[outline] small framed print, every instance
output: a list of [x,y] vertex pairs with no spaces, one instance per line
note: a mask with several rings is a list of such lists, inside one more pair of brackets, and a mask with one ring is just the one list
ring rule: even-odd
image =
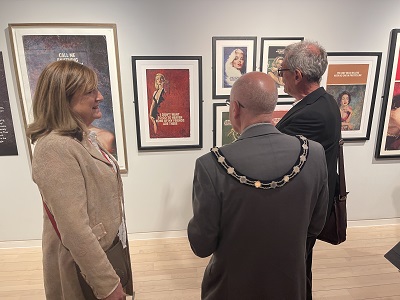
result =
[[[213,108],[213,147],[220,147],[224,145],[232,143],[238,139],[239,135],[232,127],[229,116],[229,106],[226,105],[226,103],[214,103]],[[282,104],[276,106],[272,116],[271,124],[275,126],[279,121],[287,112],[293,105],[280,105]]]
[[235,81],[244,74],[256,70],[256,51],[257,37],[212,37],[212,83],[213,99],[225,99],[229,97],[231,88]]
[[18,151],[16,141],[12,116],[11,111],[7,86],[2,52],[0,50],[0,156],[11,156],[18,155]]
[[270,75],[275,82],[278,90],[278,103],[294,103],[294,98],[284,92],[284,85],[281,77],[278,76],[277,70],[280,68],[284,58],[284,51],[285,47],[293,43],[299,42],[305,39],[303,37],[261,37],[261,42],[260,71]]
[[341,114],[341,126],[342,136],[344,140],[368,140],[370,136],[371,125],[375,100],[381,60],[381,52],[328,52],[328,66],[320,84],[325,87],[326,91],[335,98],[339,107]]
[[135,108],[138,150],[160,150],[194,148],[202,148],[202,142],[202,60],[200,56],[173,56],[169,57],[159,56],[132,56],[132,66],[134,82]]
[[[41,24],[37,23],[30,24],[9,24],[9,28],[18,86],[25,127],[33,121],[32,106],[32,100],[38,78],[45,66],[54,61],[61,60],[72,60],[86,65],[95,70],[98,76],[99,82],[98,87],[104,98],[100,105],[102,113],[102,118],[94,121],[90,130],[96,131],[99,140],[116,159],[122,173],[127,173],[127,161],[121,89],[116,28],[116,24],[88,24],[68,23],[64,24],[54,23]],[[33,148],[28,140],[30,155],[32,155]]]
[[383,99],[381,109],[375,155],[376,158],[400,158],[400,78],[400,29],[393,29],[391,32],[390,37],[388,59],[384,88]]
[[213,106],[213,146],[220,147],[224,145],[229,144],[235,141],[239,137],[238,133],[233,130],[229,117],[229,106],[226,105],[226,103],[214,103]]

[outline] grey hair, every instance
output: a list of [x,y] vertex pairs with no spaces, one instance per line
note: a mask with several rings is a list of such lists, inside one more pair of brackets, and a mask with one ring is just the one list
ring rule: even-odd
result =
[[322,77],[326,70],[328,63],[326,50],[320,45],[317,42],[305,40],[305,41],[298,42],[290,45],[285,48],[284,53],[287,66],[291,71],[298,69],[309,82],[316,82],[320,83]]

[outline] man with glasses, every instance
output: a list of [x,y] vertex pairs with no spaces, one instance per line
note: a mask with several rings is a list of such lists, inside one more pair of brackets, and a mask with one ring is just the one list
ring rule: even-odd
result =
[[[288,94],[295,98],[295,104],[275,126],[282,132],[291,135],[296,135],[300,134],[319,143],[324,147],[328,172],[329,200],[327,215],[329,217],[332,207],[337,178],[337,158],[341,133],[341,118],[339,109],[337,104],[333,97],[325,91],[324,87],[320,87],[320,82],[328,64],[326,51],[318,43],[309,41],[303,41],[287,46],[284,52],[284,59],[281,67],[278,71],[278,75],[282,77],[284,85],[284,91]],[[312,299],[312,274],[311,270],[312,260],[312,249],[316,240],[315,236],[308,238],[307,243],[308,256],[307,257],[307,299]]]
[[243,75],[233,84],[230,97],[229,116],[232,126],[240,135],[236,141],[220,148],[215,147],[208,153],[197,159],[194,174],[192,199],[193,216],[188,225],[188,236],[193,252],[200,257],[213,255],[204,273],[202,285],[201,298],[209,300],[278,299],[291,299],[302,300],[306,299],[305,247],[307,236],[316,236],[323,228],[328,200],[327,173],[324,151],[322,146],[301,136],[295,137],[280,133],[271,123],[272,116],[277,100],[277,91],[276,84],[270,76],[261,72],[251,72]]

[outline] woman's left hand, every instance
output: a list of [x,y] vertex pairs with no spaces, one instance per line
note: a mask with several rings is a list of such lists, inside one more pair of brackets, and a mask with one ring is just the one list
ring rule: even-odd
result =
[[104,300],[124,300],[126,299],[126,295],[124,291],[123,290],[121,283],[119,283],[117,287],[108,297],[104,298]]

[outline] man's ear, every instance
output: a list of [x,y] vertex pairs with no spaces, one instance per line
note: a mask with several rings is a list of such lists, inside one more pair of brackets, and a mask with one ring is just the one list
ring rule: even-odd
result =
[[239,103],[236,101],[232,101],[234,102],[231,102],[232,107],[233,117],[236,119],[238,119],[240,115],[240,110]]
[[303,78],[303,74],[300,72],[301,71],[297,69],[293,72],[295,72],[295,79],[296,83],[300,82]]

